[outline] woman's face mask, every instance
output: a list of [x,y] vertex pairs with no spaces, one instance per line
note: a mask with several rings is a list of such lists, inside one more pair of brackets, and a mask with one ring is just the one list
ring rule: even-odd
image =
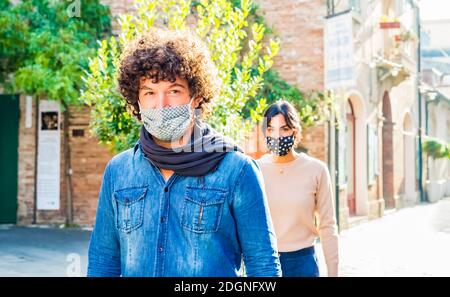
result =
[[279,137],[276,138],[268,136],[266,137],[267,145],[267,146],[272,154],[279,156],[283,156],[287,155],[292,148],[294,144],[295,140],[295,137],[293,133],[291,136]]

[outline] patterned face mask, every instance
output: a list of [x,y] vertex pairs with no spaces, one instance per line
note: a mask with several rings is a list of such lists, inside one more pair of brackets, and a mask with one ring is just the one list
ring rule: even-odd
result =
[[277,138],[267,137],[266,136],[267,146],[272,154],[279,156],[283,156],[287,155],[292,148],[294,144],[295,139],[294,135],[290,135],[292,136],[281,137]]
[[192,121],[194,113],[190,107],[191,103],[178,106],[162,108],[141,109],[141,116],[145,129],[153,136],[162,141],[175,141],[181,138],[185,133]]

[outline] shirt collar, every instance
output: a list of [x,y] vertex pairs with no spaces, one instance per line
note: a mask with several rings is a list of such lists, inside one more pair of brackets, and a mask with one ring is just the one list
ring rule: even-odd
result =
[[137,150],[140,148],[140,140],[137,140],[136,144],[134,146],[133,151],[133,155],[135,155]]

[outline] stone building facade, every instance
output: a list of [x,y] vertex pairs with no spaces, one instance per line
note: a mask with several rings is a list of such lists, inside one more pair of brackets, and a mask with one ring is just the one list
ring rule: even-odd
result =
[[[412,1],[395,0],[363,1],[335,1],[337,13],[352,9],[354,52],[354,59],[356,83],[354,87],[344,89],[336,92],[340,113],[340,128],[337,136],[324,133],[320,136],[314,133],[314,138],[305,146],[327,153],[316,156],[328,162],[331,172],[335,172],[335,149],[339,150],[338,158],[343,160],[339,167],[339,200],[337,201],[340,227],[344,229],[359,221],[382,216],[386,209],[394,209],[417,203],[419,199],[417,178],[418,116],[418,93],[417,56],[418,40],[417,27],[418,23],[416,3]],[[286,2],[265,0],[260,0],[259,3],[267,22],[281,39],[282,44],[280,52],[275,62],[275,68],[280,71],[281,77],[302,90],[324,90],[324,47],[325,37],[324,26],[327,13],[327,1],[314,0],[310,1],[299,0]],[[385,18],[392,19],[398,22],[398,28],[382,29],[380,22]],[[311,130],[335,131],[325,124]],[[339,148],[334,147],[335,137],[339,138]],[[311,137],[306,132],[305,139]]]

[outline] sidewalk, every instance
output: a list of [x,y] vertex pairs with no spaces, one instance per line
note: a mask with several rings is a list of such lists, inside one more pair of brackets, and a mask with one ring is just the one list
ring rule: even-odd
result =
[[[402,209],[386,215],[382,218],[367,222],[347,230],[341,231],[340,242],[340,276],[450,276],[450,197],[433,204],[428,204]],[[320,247],[318,250],[320,266],[322,275],[326,269]]]

